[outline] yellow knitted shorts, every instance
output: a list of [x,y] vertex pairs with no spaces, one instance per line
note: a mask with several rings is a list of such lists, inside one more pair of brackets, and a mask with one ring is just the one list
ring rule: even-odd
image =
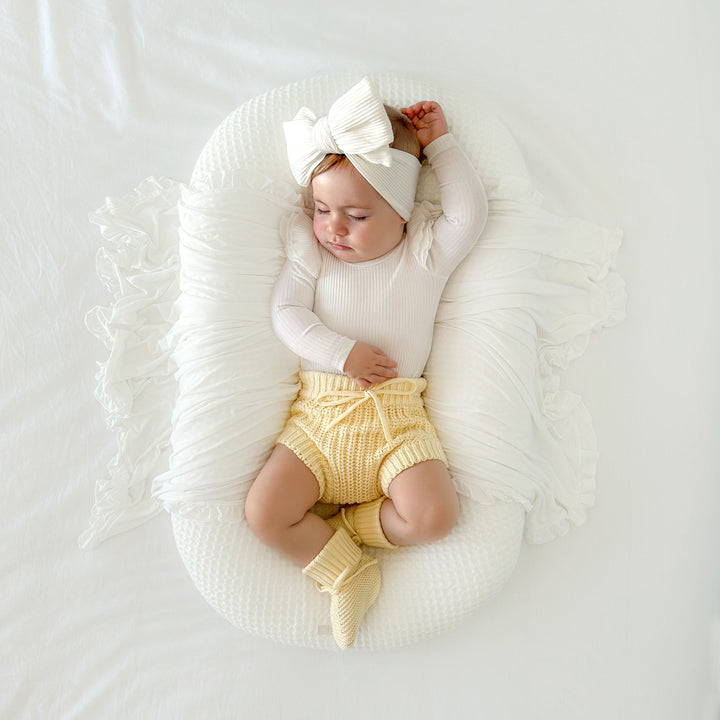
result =
[[390,483],[400,472],[420,462],[433,459],[441,460],[447,467],[447,459],[436,432],[428,418],[421,395],[426,386],[425,379],[392,379],[363,390],[351,379],[343,375],[300,371],[301,389],[291,408],[290,417],[277,441],[292,450],[314,474],[320,487],[320,501],[326,503],[352,504],[368,502],[387,494]]

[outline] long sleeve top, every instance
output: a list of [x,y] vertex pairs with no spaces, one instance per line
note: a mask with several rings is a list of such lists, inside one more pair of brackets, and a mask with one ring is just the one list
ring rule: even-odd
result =
[[299,211],[289,226],[286,242],[287,259],[273,292],[272,313],[274,331],[281,341],[301,358],[303,370],[342,373],[348,355],[357,340],[374,345],[397,363],[398,377],[418,377],[422,375],[430,352],[435,317],[443,289],[451,273],[474,246],[486,223],[488,206],[483,186],[476,172],[451,134],[445,134],[425,147],[425,154],[439,182],[441,211],[429,203],[418,203],[408,223],[405,236],[395,248],[381,257],[366,262],[350,263],[341,261],[323,248],[314,237],[311,220]]

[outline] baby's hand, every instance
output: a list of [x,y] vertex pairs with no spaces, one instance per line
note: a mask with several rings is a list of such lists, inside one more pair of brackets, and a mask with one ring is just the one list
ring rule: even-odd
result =
[[444,134],[448,133],[448,126],[442,108],[437,102],[431,101],[424,101],[415,104],[407,108],[404,108],[400,111],[410,119],[416,131],[417,136],[420,143],[423,148]]
[[359,386],[365,389],[375,383],[382,382],[390,378],[397,377],[397,363],[386,356],[380,349],[358,341],[354,345],[347,358],[344,368],[345,374],[352,378]]

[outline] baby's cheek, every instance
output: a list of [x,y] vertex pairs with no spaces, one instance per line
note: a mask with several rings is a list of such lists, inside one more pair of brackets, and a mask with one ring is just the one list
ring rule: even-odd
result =
[[313,232],[315,236],[315,238],[319,241],[321,229],[320,227],[320,223],[315,217],[313,220]]

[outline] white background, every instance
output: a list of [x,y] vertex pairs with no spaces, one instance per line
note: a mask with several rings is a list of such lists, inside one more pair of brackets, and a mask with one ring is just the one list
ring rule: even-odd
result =
[[[712,661],[713,616],[718,631],[718,332],[717,247],[720,8],[713,0],[476,0],[271,3],[267,0],[219,1],[1,0],[0,5],[0,332],[0,450],[3,492],[0,613],[0,716],[10,718],[442,718],[672,720],[717,718],[718,660]],[[124,195],[150,174],[189,180],[197,156],[217,124],[240,103],[273,87],[314,75],[343,71],[385,71],[423,78],[474,98],[490,98],[519,143],[548,209],[626,231],[617,267],[629,286],[626,322],[594,338],[586,355],[573,366],[564,384],[585,397],[601,445],[597,502],[587,524],[548,546],[524,548],[515,574],[501,596],[456,630],[412,647],[385,653],[324,653],[275,645],[235,629],[207,606],[180,564],[167,515],[89,551],[78,551],[76,538],[86,525],[95,484],[115,450],[93,395],[95,366],[106,352],[82,325],[86,310],[110,301],[93,268],[101,238],[86,216],[109,196]]]

